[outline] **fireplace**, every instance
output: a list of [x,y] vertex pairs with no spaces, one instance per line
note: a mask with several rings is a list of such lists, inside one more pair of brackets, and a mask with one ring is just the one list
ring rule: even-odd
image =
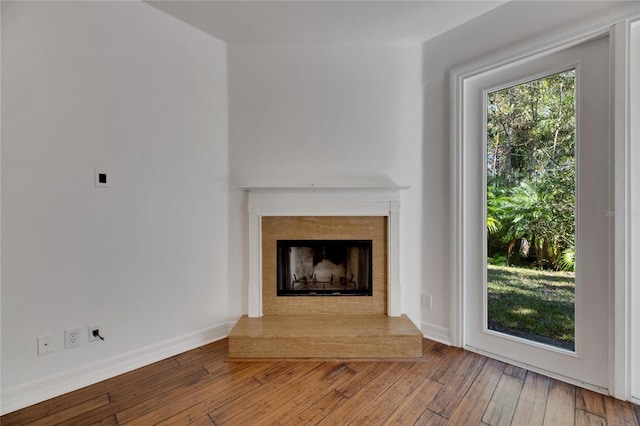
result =
[[[385,314],[389,316],[400,316],[399,247],[399,227],[400,191],[407,188],[399,186],[363,187],[248,187],[249,233],[249,263],[248,316],[255,317],[278,315],[320,314]],[[298,294],[294,297],[279,295],[279,289],[288,285],[278,285],[278,241],[324,241],[345,240],[355,242],[372,240],[369,256],[371,286],[364,292],[360,283],[355,293],[334,294],[331,282],[350,281],[351,277],[348,271],[346,276],[328,275],[329,287],[317,288],[306,294]],[[288,284],[289,290],[300,290],[304,280],[297,273]],[[359,282],[364,275],[355,274],[352,281]],[[313,281],[313,276],[306,273],[306,283]],[[317,276],[315,281],[328,281]]]
[[345,216],[266,216],[261,219],[262,273],[262,306],[264,315],[327,314],[331,313],[360,314],[386,313],[387,293],[387,234],[386,217],[380,216],[359,217]]
[[372,240],[277,240],[277,296],[372,296]]
[[345,358],[375,359],[422,358],[422,334],[406,315],[401,314],[399,271],[399,192],[407,187],[354,187],[334,188],[313,187],[248,187],[249,233],[249,262],[248,315],[242,317],[229,333],[229,359],[237,361],[270,358],[282,359]]

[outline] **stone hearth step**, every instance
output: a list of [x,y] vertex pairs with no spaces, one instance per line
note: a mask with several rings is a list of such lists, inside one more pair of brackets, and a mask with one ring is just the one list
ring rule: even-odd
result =
[[229,333],[229,358],[233,360],[252,359],[285,359],[289,358],[308,359],[327,359],[355,358],[366,359],[409,359],[414,360],[422,358],[422,343],[423,335],[407,316],[393,317],[379,314],[365,315],[276,315],[257,318],[242,317]]

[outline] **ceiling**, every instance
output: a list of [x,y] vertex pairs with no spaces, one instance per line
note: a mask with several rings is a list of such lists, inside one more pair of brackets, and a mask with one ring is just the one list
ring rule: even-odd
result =
[[148,0],[149,4],[221,40],[232,43],[300,43],[423,42],[476,17],[506,2],[504,1],[403,1],[399,0],[373,1],[362,0],[354,1],[272,1],[268,0],[256,1]]

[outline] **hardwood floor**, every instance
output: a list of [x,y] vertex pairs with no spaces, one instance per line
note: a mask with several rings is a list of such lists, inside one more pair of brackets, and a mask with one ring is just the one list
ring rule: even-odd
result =
[[90,425],[153,425],[273,425],[277,424],[298,425],[316,424],[323,425],[414,425],[639,425],[640,407],[557,381],[535,373],[459,349],[424,340],[422,345],[427,362],[226,362],[228,341],[222,340],[85,388],[3,416],[0,420],[1,425]]

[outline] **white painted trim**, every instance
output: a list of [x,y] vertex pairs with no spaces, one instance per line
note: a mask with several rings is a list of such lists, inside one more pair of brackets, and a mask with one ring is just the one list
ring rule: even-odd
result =
[[250,317],[262,317],[262,258],[261,253],[262,239],[261,216],[258,211],[259,207],[258,202],[250,198],[249,203],[249,274],[248,297],[248,313]]
[[450,335],[450,330],[446,328],[425,322],[423,321],[421,324],[421,330],[425,338],[434,341],[450,346],[451,346]]
[[252,193],[283,193],[302,192],[302,193],[311,191],[318,192],[327,192],[331,193],[340,192],[360,192],[364,191],[369,192],[396,192],[400,190],[409,189],[409,186],[398,186],[394,185],[380,186],[346,186],[342,187],[332,186],[301,186],[279,187],[258,187],[252,186],[242,187],[240,188]]
[[[1,277],[2,277],[1,269],[2,259],[1,248],[2,244],[0,244],[0,306],[2,306],[2,296],[1,298],[2,281]],[[2,124],[0,119],[0,156],[1,158],[2,146]],[[1,218],[2,207],[1,209],[2,200],[1,193],[0,195],[0,224],[4,223]],[[2,365],[1,359],[2,349],[2,340],[0,337],[0,365]],[[1,76],[2,64],[1,53],[0,55],[0,81],[2,81]],[[0,385],[2,382],[2,370],[0,367]],[[1,6],[0,9],[0,22],[2,21],[2,17]],[[2,117],[2,113],[1,102],[0,103],[0,117]],[[1,225],[0,226],[0,241],[2,241],[1,235],[2,233]],[[2,99],[1,94],[1,83],[0,86],[0,99]],[[2,401],[2,396],[0,393],[0,405]],[[1,167],[0,165],[0,176],[2,176]],[[0,177],[0,184],[0,189],[2,187]],[[0,407],[0,409],[0,415],[2,412]]]
[[[451,304],[450,321],[451,343],[455,346],[463,346],[465,341],[464,330],[464,287],[463,224],[463,187],[464,167],[462,155],[463,95],[463,83],[467,79],[504,66],[527,62],[548,54],[572,47],[602,35],[610,34],[613,38],[612,26],[622,22],[628,23],[639,16],[639,6],[635,4],[614,14],[606,15],[564,31],[545,36],[503,52],[455,68],[450,71],[450,106],[451,170],[451,207],[453,214],[452,224],[451,271]],[[610,343],[610,353],[615,354],[610,372],[611,388],[619,398],[627,399],[631,396],[623,391],[626,386],[619,381],[626,382],[629,371],[629,360],[623,362],[629,353],[626,347],[630,336],[624,326],[622,331],[615,330],[616,334]],[[628,287],[626,283],[621,288],[620,276],[622,259],[616,258],[615,270],[618,274],[612,291],[616,292],[615,307],[618,308],[621,298],[624,298]],[[622,304],[622,314],[616,311],[615,320],[629,322],[627,311],[629,300],[625,299],[627,304]],[[628,192],[624,192],[616,197],[616,209],[619,203],[626,205]],[[615,244],[618,250],[625,247],[617,231]],[[619,154],[619,128],[616,127],[616,155]],[[622,87],[616,86],[616,103],[620,100]],[[616,174],[616,186],[620,183]],[[610,326],[610,330],[614,329],[615,323]],[[616,115],[616,125],[619,119]]]
[[401,289],[399,265],[400,201],[400,191],[409,188],[405,186],[385,186],[378,187],[244,187],[249,193],[248,209],[249,213],[249,270],[248,317],[262,317],[262,266],[261,221],[263,216],[388,216],[387,240],[388,248],[387,316],[401,316]]
[[[610,359],[609,374],[611,386],[610,393],[618,399],[626,399],[630,396],[629,329],[630,275],[630,239],[629,232],[632,218],[627,214],[620,216],[616,214],[611,219],[610,224],[612,239],[610,243],[610,258],[613,284],[610,290],[610,314],[609,327]],[[628,21],[616,24],[611,33],[611,73],[613,77],[611,83],[611,138],[613,142],[614,178],[610,193],[613,197],[611,204],[616,212],[630,212],[630,155],[629,77],[629,49],[630,25]]]
[[[629,252],[630,266],[627,284],[630,295],[626,305],[628,314],[628,327],[629,351],[627,359],[627,363],[629,370],[629,392],[633,403],[640,404],[640,354],[640,310],[636,307],[640,307],[640,264],[637,260],[640,256],[640,171],[637,166],[637,162],[640,157],[640,124],[637,119],[640,115],[640,19],[629,23],[627,34],[630,38],[627,46],[630,53],[629,69],[628,76],[636,76],[628,81],[630,96],[627,113],[629,137],[628,189],[627,195],[629,199],[630,214],[626,214],[630,220],[629,227]],[[632,163],[636,167],[631,167]]]
[[387,268],[388,272],[387,305],[387,314],[390,316],[401,316],[401,298],[400,269],[399,265],[400,259],[400,201],[389,201],[389,207],[387,233]]
[[235,325],[235,321],[223,323],[162,342],[80,367],[62,372],[6,389],[2,392],[1,399],[2,406],[0,411],[3,415],[8,413],[113,377],[196,348],[227,337],[231,328]]

